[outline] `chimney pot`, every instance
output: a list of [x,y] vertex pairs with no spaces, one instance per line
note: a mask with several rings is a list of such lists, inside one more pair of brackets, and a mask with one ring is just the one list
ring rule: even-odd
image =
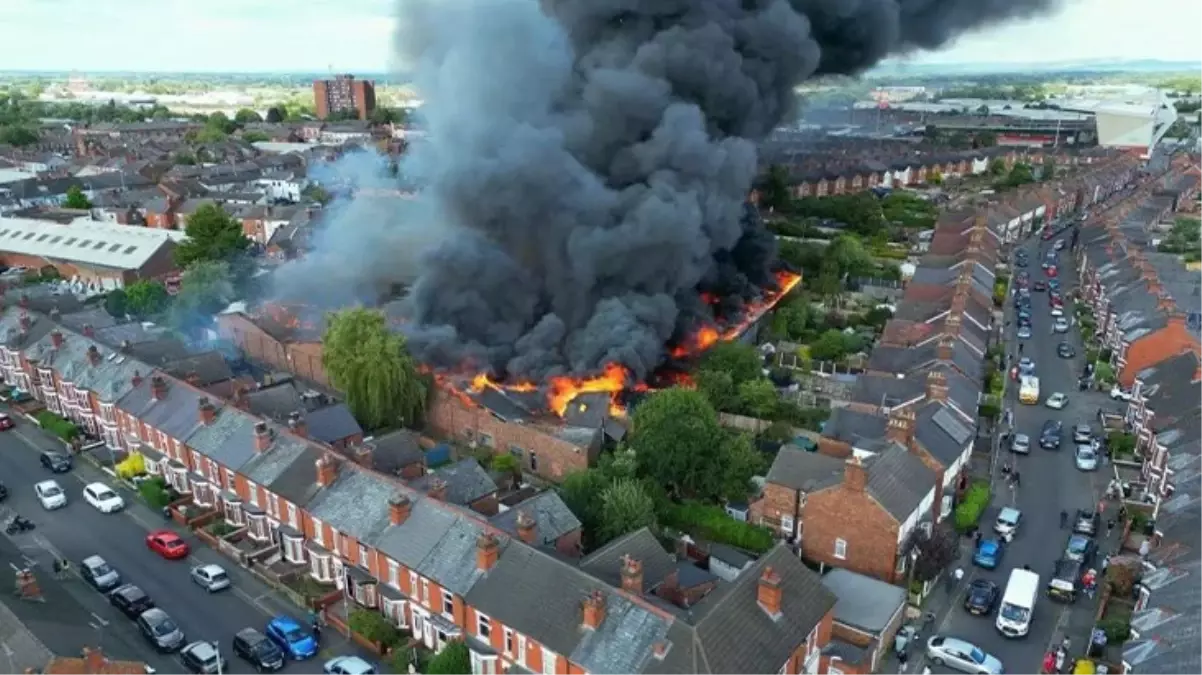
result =
[[948,388],[946,374],[939,370],[931,370],[927,376],[927,398],[931,400],[946,401],[948,396]]
[[866,488],[867,478],[867,471],[859,457],[852,455],[845,463],[844,485],[849,489],[856,491],[861,492]]
[[536,543],[537,525],[536,521],[526,510],[520,510],[517,516],[517,531],[520,539],[527,544],[533,545]]
[[596,590],[587,595],[583,602],[583,627],[591,630],[595,630],[599,628],[603,621],[605,616],[605,597],[600,590]]
[[946,336],[940,340],[937,346],[937,358],[941,360],[951,360],[953,356],[955,340],[955,338]]
[[83,336],[90,338],[94,338],[95,333],[92,324],[85,324],[82,329]]
[[499,545],[496,537],[491,534],[482,534],[477,540],[477,567],[479,571],[486,572],[492,569],[497,562],[499,555]]
[[894,410],[890,415],[887,423],[886,434],[886,438],[891,441],[907,447],[908,448],[913,437],[915,420],[915,416],[913,412],[907,409]]
[[88,359],[92,366],[96,366],[100,364],[101,360],[101,355],[96,345],[90,345],[87,350]]
[[132,343],[128,339],[122,341],[120,346],[120,350],[124,353],[129,353],[132,348]]
[[49,318],[53,321],[57,322],[62,314],[57,307],[52,307],[49,313]]
[[302,437],[307,437],[307,427],[304,416],[298,411],[293,411],[289,416],[288,425],[291,431],[295,434]]
[[412,504],[409,498],[404,495],[399,495],[390,500],[389,507],[390,521],[392,525],[401,525],[406,521],[411,511]]
[[164,400],[167,395],[167,390],[168,386],[165,378],[159,375],[154,375],[151,379],[152,395],[155,400]]
[[759,604],[769,616],[775,618],[781,614],[781,603],[782,597],[781,578],[771,566],[766,566],[758,583],[757,598]]
[[335,461],[328,456],[324,456],[315,461],[317,476],[317,483],[322,487],[328,487],[333,484],[337,477],[337,465]]
[[202,424],[207,426],[214,423],[217,411],[215,405],[206,397],[200,397],[198,404],[199,419]]
[[62,346],[64,341],[64,334],[60,331],[56,330],[51,333],[52,343],[54,348],[59,350]]
[[446,501],[447,483],[439,477],[434,477],[430,482],[429,487],[427,491],[427,495],[432,498],[441,501]]
[[191,385],[199,388],[201,385],[201,380],[198,372],[194,371],[189,371],[186,376],[186,381]]
[[255,423],[254,428],[255,448],[257,452],[265,452],[270,446],[272,441],[271,432],[266,422],[260,421]]
[[636,596],[641,596],[643,593],[643,568],[642,561],[625,554],[622,558],[621,579],[621,584],[624,591]]
[[143,378],[138,370],[136,370],[131,378],[131,386],[135,388],[139,386],[143,382]]

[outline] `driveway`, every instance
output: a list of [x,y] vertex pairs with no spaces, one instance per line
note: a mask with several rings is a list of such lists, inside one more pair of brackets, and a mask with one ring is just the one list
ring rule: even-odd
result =
[[[18,428],[0,433],[0,473],[11,494],[2,505],[3,523],[16,511],[36,522],[36,530],[9,537],[21,554],[38,565],[42,578],[51,576],[51,565],[56,556],[69,559],[77,572],[81,559],[97,553],[119,571],[126,582],[138,585],[181,626],[188,640],[220,641],[233,673],[253,672],[249,665],[228,653],[233,634],[247,625],[262,629],[270,616],[286,612],[304,621],[304,613],[233,563],[191,536],[185,535],[193,552],[188,560],[167,561],[145,548],[146,532],[166,526],[164,519],[128,493],[124,494],[128,507],[125,512],[104,515],[82,500],[82,487],[86,482],[99,481],[112,485],[114,481],[91,465],[79,460],[72,472],[55,476],[71,498],[68,506],[51,512],[43,511],[34,494],[32,484],[53,477],[38,463],[39,448],[55,448],[55,441],[44,436],[39,428],[20,420]],[[122,657],[148,661],[162,672],[179,672],[181,666],[170,658],[156,655],[141,639],[133,623],[110,606],[106,598],[77,577],[62,583],[63,592],[77,603],[82,625],[65,637],[54,626],[44,627],[52,637],[44,637],[36,624],[30,628],[58,654],[77,655],[82,647],[102,639],[105,650],[115,646]],[[189,570],[193,565],[210,562],[222,565],[234,581],[233,588],[212,595],[190,581]],[[323,654],[318,660],[350,651],[341,635],[328,631],[323,633]],[[317,672],[321,662],[288,663],[285,673]],[[127,653],[132,649],[141,649],[141,655]]]
[[[993,505],[982,517],[982,530],[989,536],[998,511],[1005,506],[1014,506],[1023,512],[1023,524],[996,571],[966,566],[965,584],[954,591],[953,606],[935,631],[968,640],[1000,659],[1008,672],[1039,672],[1043,656],[1054,641],[1059,643],[1072,605],[1057,604],[1042,593],[1037,601],[1030,633],[1021,639],[1006,639],[994,627],[994,617],[974,617],[963,610],[963,586],[977,577],[991,580],[1004,590],[1011,570],[1027,565],[1046,583],[1070,533],[1059,526],[1059,511],[1095,507],[1106,484],[1102,471],[1084,472],[1075,469],[1071,425],[1091,421],[1097,432],[1096,413],[1098,407],[1115,408],[1104,394],[1077,391],[1076,380],[1083,367],[1084,348],[1075,326],[1066,334],[1053,334],[1047,292],[1032,292],[1032,339],[1026,340],[1023,355],[1033,359],[1041,385],[1041,405],[1022,405],[1017,402],[1017,384],[1009,383],[1006,406],[1014,411],[1014,431],[1030,435],[1033,448],[1028,456],[1014,455],[1003,447],[995,464],[1010,463],[1020,474],[1020,487],[1013,489],[995,472]],[[1045,419],[1061,420],[1066,428],[1060,451],[1047,451],[1038,447],[1039,433]],[[1035,239],[1021,246],[1028,251],[1032,265],[1028,269],[1032,281],[1046,278],[1040,267],[1043,251],[1052,244]],[[1060,254],[1059,276],[1066,299],[1075,285],[1076,275],[1069,250]],[[1055,390],[1069,395],[1069,404],[1062,410],[1047,409],[1042,403]],[[1057,344],[1068,340],[1078,352],[1075,359],[1058,358]],[[1016,326],[1007,328],[1007,351],[1017,356]],[[1012,316],[1012,304],[1008,298],[1006,316]],[[939,668],[933,672],[955,672]]]

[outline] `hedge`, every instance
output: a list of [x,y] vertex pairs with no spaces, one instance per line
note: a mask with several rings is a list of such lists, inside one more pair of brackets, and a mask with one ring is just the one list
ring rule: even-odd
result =
[[35,416],[40,426],[46,431],[68,442],[72,441],[79,433],[78,427],[68,420],[47,410],[39,411]]
[[160,476],[156,476],[142,482],[138,486],[138,491],[142,498],[152,507],[160,509],[167,506],[171,503],[171,496],[167,489],[166,481]]
[[403,643],[406,635],[394,625],[380,612],[367,609],[355,608],[348,615],[348,626],[353,632],[370,641],[387,648],[395,647]]
[[976,526],[982,514],[989,504],[991,496],[990,487],[987,481],[975,481],[966,491],[960,503],[956,507],[954,513],[954,520],[956,529],[961,532],[967,531]]
[[708,540],[726,544],[758,553],[765,553],[776,543],[772,533],[768,528],[754,525],[733,519],[720,507],[707,505],[696,502],[687,502],[682,504],[668,504],[661,513],[660,522],[664,525],[678,529]]

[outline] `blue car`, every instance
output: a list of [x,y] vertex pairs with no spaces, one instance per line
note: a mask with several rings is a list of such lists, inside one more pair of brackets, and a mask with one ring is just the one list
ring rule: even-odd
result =
[[973,563],[978,566],[988,569],[996,569],[1000,562],[1004,548],[1002,542],[996,539],[983,539],[978,545],[973,557]]
[[308,628],[289,616],[281,615],[270,620],[266,627],[266,635],[273,642],[289,657],[295,660],[302,660],[310,658],[316,655],[318,651],[318,644],[316,638]]

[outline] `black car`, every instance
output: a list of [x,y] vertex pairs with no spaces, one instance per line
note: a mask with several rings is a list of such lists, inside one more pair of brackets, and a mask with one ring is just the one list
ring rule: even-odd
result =
[[1082,561],[1060,558],[1054,565],[1053,571],[1047,584],[1047,595],[1052,599],[1064,602],[1073,602],[1081,585],[1081,580],[1086,569]]
[[1046,281],[1042,280],[1036,280],[1032,286],[1032,290],[1038,292],[1043,292],[1047,290],[1047,285]]
[[236,633],[232,644],[233,654],[247,661],[259,672],[271,672],[279,670],[284,666],[284,656],[281,650],[261,632],[256,629],[247,627]]
[[40,454],[40,462],[42,466],[54,473],[64,473],[70,471],[73,465],[73,461],[71,456],[59,452],[47,451]]
[[144,637],[156,650],[167,653],[177,651],[185,645],[186,640],[182,631],[166,612],[158,608],[152,608],[142,613],[136,621],[137,625]]
[[984,579],[977,579],[972,582],[968,589],[964,604],[965,609],[971,614],[986,616],[991,613],[1000,595],[1000,588],[994,582]]
[[1060,342],[1057,347],[1057,353],[1060,358],[1070,359],[1075,357],[1076,353],[1072,345],[1067,342]]
[[1078,509],[1073,520],[1073,527],[1072,532],[1076,534],[1080,534],[1093,537],[1097,532],[1100,520],[1100,516],[1095,512],[1083,509]]
[[1014,263],[1016,267],[1021,268],[1026,268],[1029,263],[1028,258],[1024,257],[1017,257]]
[[1063,423],[1057,420],[1046,420],[1040,432],[1039,444],[1041,448],[1049,450],[1058,450],[1061,444],[1063,429]]
[[143,612],[154,607],[154,603],[148,595],[140,588],[132,584],[125,584],[112,591],[109,595],[110,603],[130,619],[136,620]]

